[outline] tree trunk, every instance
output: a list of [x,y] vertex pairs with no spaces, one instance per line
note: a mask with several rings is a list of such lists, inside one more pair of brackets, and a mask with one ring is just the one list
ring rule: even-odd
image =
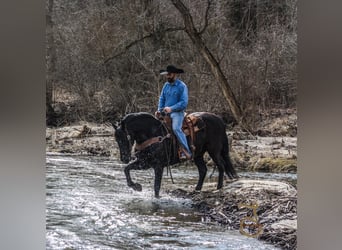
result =
[[210,69],[223,93],[234,116],[238,123],[242,125],[246,128],[247,126],[244,121],[241,109],[229,84],[228,81],[222,71],[219,64],[205,44],[200,34],[197,30],[194,25],[193,20],[188,8],[183,4],[181,0],[171,0],[174,6],[178,9],[181,14],[184,21],[185,30],[198,51],[199,51],[209,65]]
[[48,0],[47,4],[46,21],[46,45],[47,43],[46,50],[46,70],[47,74],[46,81],[46,119],[47,125],[55,125],[55,119],[56,115],[52,107],[53,98],[53,84],[54,74],[56,70],[56,49],[54,44],[53,27],[52,12],[53,14],[53,0]]

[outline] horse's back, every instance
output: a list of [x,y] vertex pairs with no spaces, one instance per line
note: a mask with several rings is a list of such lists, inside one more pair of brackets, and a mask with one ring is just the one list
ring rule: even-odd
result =
[[197,112],[190,114],[198,117],[204,124],[204,128],[197,132],[195,136],[195,140],[194,140],[196,148],[206,149],[211,148],[217,148],[218,150],[223,147],[223,144],[226,140],[226,126],[221,117],[215,114],[207,112]]
[[226,125],[225,124],[221,117],[213,113],[207,112],[196,112],[189,114],[189,115],[200,118],[205,124],[206,127],[208,127],[208,129],[218,129],[217,133],[219,131],[225,130]]

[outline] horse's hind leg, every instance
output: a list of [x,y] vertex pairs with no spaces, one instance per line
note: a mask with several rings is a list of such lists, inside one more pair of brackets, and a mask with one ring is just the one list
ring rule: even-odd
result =
[[223,140],[223,146],[221,151],[221,155],[223,159],[224,163],[224,168],[227,175],[230,179],[237,178],[238,178],[238,176],[231,162],[229,155],[229,148],[228,139],[226,135],[224,133]]
[[201,190],[203,185],[204,180],[207,172],[207,169],[206,164],[203,158],[203,154],[199,155],[201,156],[196,156],[194,159],[194,161],[198,169],[199,174],[199,178],[198,183],[195,189],[196,190]]
[[125,167],[124,171],[126,178],[128,186],[132,188],[136,191],[142,191],[142,186],[138,183],[134,183],[131,178],[130,174],[130,170],[134,170],[139,169],[140,164],[138,163],[140,162],[136,161],[131,163]]

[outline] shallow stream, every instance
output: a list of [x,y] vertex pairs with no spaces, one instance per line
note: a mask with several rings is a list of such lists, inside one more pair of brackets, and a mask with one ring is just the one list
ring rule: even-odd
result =
[[[132,172],[132,178],[143,186],[143,192],[137,192],[127,187],[123,171],[124,165],[111,158],[58,155],[47,154],[46,183],[46,249],[168,249],[278,249],[258,240],[241,235],[238,231],[228,229],[206,220],[192,208],[191,200],[176,198],[167,194],[166,189],[172,189],[178,185],[189,186],[195,185],[198,177],[196,166],[187,167],[183,166],[173,168],[172,173],[176,185],[171,184],[170,176],[164,173],[160,199],[154,199],[153,194],[153,170]],[[272,178],[275,176],[257,176],[253,173],[241,173],[244,178]],[[295,175],[291,176],[283,175],[284,179],[295,179]],[[282,175],[275,177],[282,179]],[[210,176],[211,171],[207,171]]]

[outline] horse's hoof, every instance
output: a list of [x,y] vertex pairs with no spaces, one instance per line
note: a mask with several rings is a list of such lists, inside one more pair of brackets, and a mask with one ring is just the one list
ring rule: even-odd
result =
[[142,191],[142,187],[139,183],[135,183],[132,187],[135,191]]
[[142,186],[138,183],[132,183],[127,186],[131,187],[133,190],[138,191],[142,191]]

